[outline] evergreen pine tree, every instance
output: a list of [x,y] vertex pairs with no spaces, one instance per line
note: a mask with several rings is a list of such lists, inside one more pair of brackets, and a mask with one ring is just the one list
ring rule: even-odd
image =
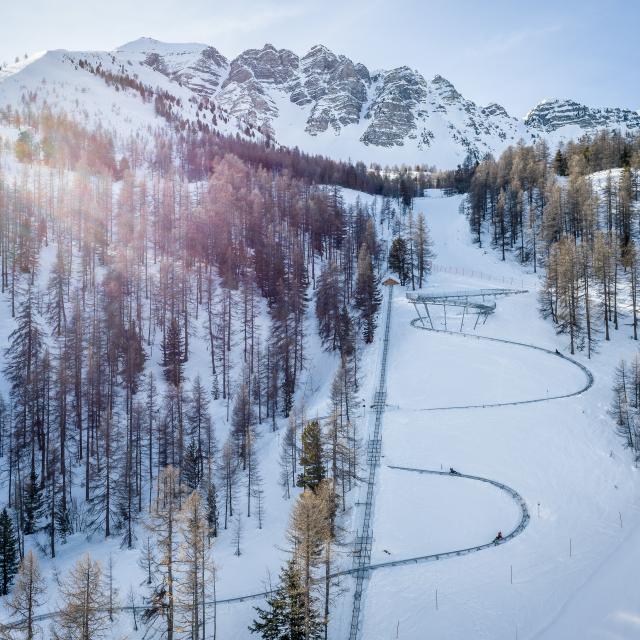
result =
[[44,507],[44,498],[42,489],[35,468],[32,468],[23,490],[23,523],[24,533],[28,535],[34,533],[37,529],[37,523],[42,514]]
[[409,276],[409,269],[407,245],[405,240],[400,236],[394,239],[389,253],[388,264],[391,271],[397,274],[400,280],[400,284],[404,286]]
[[568,165],[567,160],[565,156],[559,148],[554,157],[553,164],[555,173],[560,176],[568,176]]
[[200,447],[195,439],[191,439],[186,448],[182,464],[182,480],[185,485],[191,489],[197,489],[201,482],[201,461],[202,455]]
[[18,567],[18,542],[14,526],[8,513],[5,507],[0,514],[0,595],[7,595]]
[[314,490],[326,476],[321,428],[318,420],[312,420],[308,422],[303,430],[301,438],[302,449],[300,459],[300,464],[303,469],[298,481],[299,486]]
[[340,315],[339,348],[340,354],[343,361],[347,361],[354,355],[355,349],[355,338],[352,318],[345,304],[343,306]]
[[[249,627],[250,633],[258,634],[265,640],[305,640],[304,592],[299,572],[293,559],[291,558],[283,568],[280,575],[280,582],[278,587],[267,599],[268,609],[255,608],[259,618]],[[319,620],[314,617],[308,638],[314,640],[322,638],[322,627]]]
[[359,310],[361,319],[363,323],[363,336],[366,343],[373,342],[375,327],[375,318],[381,302],[381,298],[377,284],[377,280],[374,274],[372,260],[371,256],[365,243],[363,243],[360,249],[357,267],[357,273],[355,293],[355,306]]
[[181,330],[177,320],[174,316],[171,320],[165,334],[162,344],[162,351],[163,355],[162,364],[164,371],[165,379],[176,388],[180,385],[182,381],[184,359],[184,348]]
[[217,537],[218,533],[219,514],[218,513],[216,486],[211,482],[207,484],[206,502],[207,524],[210,537]]

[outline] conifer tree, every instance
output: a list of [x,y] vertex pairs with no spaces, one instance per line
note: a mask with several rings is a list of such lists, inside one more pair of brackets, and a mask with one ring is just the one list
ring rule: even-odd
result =
[[360,313],[360,318],[363,324],[363,336],[366,343],[373,342],[374,334],[376,325],[375,321],[377,312],[381,302],[381,297],[378,288],[378,284],[373,269],[372,259],[366,244],[362,243],[358,258],[356,284],[354,301],[356,307]]
[[44,507],[44,499],[42,487],[37,474],[35,470],[32,466],[28,479],[24,486],[22,503],[23,517],[23,530],[26,535],[33,534],[37,529],[37,524],[39,519],[42,515]]
[[555,173],[560,176],[566,176],[568,173],[568,166],[567,161],[565,156],[559,148],[554,157],[553,164]]
[[188,444],[185,450],[182,466],[182,480],[185,485],[191,489],[195,489],[199,487],[202,479],[201,475],[202,467],[201,462],[202,454],[199,445],[195,439],[191,439]]
[[54,637],[61,640],[98,640],[106,635],[111,626],[109,615],[110,604],[108,586],[100,563],[91,559],[90,555],[86,555],[77,561],[65,580],[60,584],[60,592],[63,602],[62,609],[58,612],[55,624],[52,629]]
[[5,364],[3,372],[6,376],[11,386],[11,395],[14,402],[16,419],[23,441],[30,441],[35,447],[35,439],[34,426],[37,422],[35,416],[31,415],[34,409],[34,401],[36,394],[35,384],[37,377],[37,370],[42,351],[43,335],[36,313],[35,293],[30,285],[18,307],[16,319],[16,327],[9,336],[9,346],[5,351]]
[[5,507],[0,514],[0,595],[7,595],[18,568],[18,542],[14,526],[8,513]]
[[331,261],[323,270],[318,279],[316,298],[316,315],[318,322],[318,331],[324,347],[328,350],[334,350],[339,347],[340,327],[340,315],[344,293],[342,289],[339,270],[336,264]]
[[314,490],[326,476],[322,436],[320,424],[318,420],[311,420],[305,426],[302,432],[301,441],[301,447],[300,464],[302,468],[302,472],[299,477],[298,484],[300,486]]
[[431,261],[435,255],[432,248],[432,242],[430,238],[425,219],[424,213],[420,212],[417,217],[414,232],[415,262],[418,288],[422,288],[425,277],[431,272]]
[[162,345],[162,353],[163,355],[162,364],[164,371],[165,379],[176,388],[181,385],[183,373],[183,367],[185,359],[184,347],[182,333],[177,319],[172,317],[167,328]]
[[184,502],[178,518],[178,532],[180,539],[176,560],[176,626],[179,633],[190,640],[206,639],[206,604],[211,590],[214,568],[210,552],[211,547],[207,542],[208,535],[205,505],[198,492],[193,491]]
[[217,537],[218,533],[219,517],[217,502],[217,495],[216,488],[213,482],[208,482],[206,489],[206,514],[208,535],[211,537]]
[[318,606],[317,599],[314,593],[318,579],[317,570],[321,563],[327,523],[326,518],[326,511],[323,505],[322,497],[310,490],[305,490],[298,498],[292,513],[289,534],[289,539],[292,544],[294,557],[300,576],[303,595],[304,635],[305,640],[317,637],[316,632],[318,617]]
[[179,473],[174,467],[168,466],[159,474],[157,482],[157,491],[148,528],[150,533],[154,536],[157,553],[153,557],[153,575],[155,580],[150,603],[143,616],[147,622],[152,623],[159,620],[164,621],[165,634],[168,640],[173,640],[175,628],[175,608],[176,572],[177,552],[179,539],[178,532],[178,500],[180,492]]
[[404,286],[409,276],[409,266],[407,245],[405,240],[400,235],[393,240],[389,254],[388,263],[390,270],[398,275],[400,282],[400,284]]
[[17,617],[16,623],[19,630],[23,631],[25,640],[33,640],[36,633],[34,617],[36,609],[45,602],[46,584],[36,556],[30,548],[21,562],[13,591],[13,597],[8,603],[9,608],[13,615]]
[[257,618],[249,628],[252,634],[259,634],[263,640],[303,640],[307,638],[314,640],[321,638],[321,626],[316,616],[311,623],[309,636],[305,632],[305,606],[304,593],[301,582],[300,574],[293,559],[290,559],[281,571],[278,587],[267,598],[267,608],[255,607]]

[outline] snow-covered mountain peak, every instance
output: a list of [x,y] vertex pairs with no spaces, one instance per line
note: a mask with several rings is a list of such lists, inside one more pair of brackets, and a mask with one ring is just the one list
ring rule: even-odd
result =
[[293,79],[296,75],[299,64],[299,57],[291,51],[286,49],[278,49],[271,44],[267,43],[260,49],[250,49],[242,53],[231,62],[232,70],[242,68],[250,71],[252,75],[256,80],[277,85],[282,85]]
[[47,50],[42,50],[44,51],[37,52],[20,59],[18,61],[1,68],[0,69],[0,82],[4,78],[11,76],[20,72],[38,60],[42,58],[51,52]]
[[[259,48],[249,49],[230,60],[212,46],[196,43],[166,43],[147,36],[124,44],[111,52],[73,52],[61,50],[37,54],[0,70],[0,106],[20,104],[26,94],[36,95],[51,104],[83,113],[82,117],[119,126],[130,121],[131,126],[165,126],[166,113],[156,114],[148,99],[149,91],[161,90],[172,99],[174,116],[202,127],[202,98],[210,99],[221,119],[208,114],[206,124],[226,133],[254,136],[256,130],[280,143],[340,159],[357,158],[382,164],[420,163],[455,166],[469,154],[476,158],[500,153],[507,145],[546,137],[556,142],[606,128],[640,132],[640,113],[626,109],[591,108],[570,99],[545,99],[530,111],[523,121],[512,117],[504,107],[494,102],[481,107],[461,94],[450,80],[437,74],[428,82],[422,74],[408,65],[373,71],[362,64],[317,43],[304,56],[269,43]],[[145,86],[145,95],[130,89],[137,81]]]

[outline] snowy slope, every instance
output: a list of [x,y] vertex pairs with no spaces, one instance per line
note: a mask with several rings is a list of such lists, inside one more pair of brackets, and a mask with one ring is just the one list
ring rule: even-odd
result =
[[[154,97],[164,91],[178,102],[180,116],[194,122],[201,118],[205,122],[212,123],[212,113],[199,111],[200,99],[192,90],[143,63],[143,56],[127,50],[119,55],[105,52],[53,50],[34,55],[0,71],[0,107],[20,109],[26,106],[40,108],[47,106],[55,112],[64,112],[77,122],[91,128],[101,127],[112,132],[117,140],[125,139],[129,136],[142,133],[148,135],[157,130],[170,130],[168,123],[155,112]],[[236,133],[238,129],[234,120],[231,124],[225,123],[224,113],[217,109],[216,129],[223,133]],[[133,80],[151,89],[151,93],[144,99],[136,89],[124,87],[118,80]],[[117,81],[109,83],[105,80],[105,74],[113,74]]]
[[[297,490],[292,490],[292,498],[285,501],[279,481],[281,441],[285,419],[279,419],[279,430],[273,431],[270,422],[263,422],[258,429],[257,456],[264,481],[264,509],[263,526],[259,529],[256,517],[248,518],[240,506],[241,518],[234,518],[226,530],[221,529],[215,541],[213,555],[216,566],[216,598],[222,600],[263,592],[277,576],[288,554],[287,530],[290,512]],[[148,534],[142,523],[136,529],[137,545],[133,550],[122,549],[120,535],[106,539],[101,535],[88,536],[86,531],[69,536],[65,542],[59,541],[55,560],[38,551],[48,587],[48,599],[36,612],[45,616],[61,608],[57,579],[65,576],[78,559],[87,552],[106,567],[111,556],[116,586],[123,606],[131,605],[130,592],[139,612],[148,593],[144,569],[140,565],[141,547]],[[296,397],[296,410],[309,417],[326,415],[331,411],[330,386],[339,361],[337,354],[323,351],[318,335],[312,304],[306,317],[305,344],[309,364],[304,373]],[[221,603],[216,606],[218,637],[241,640],[248,637],[247,627],[255,616],[253,606],[262,602],[250,599],[243,602]],[[193,327],[189,360],[185,367],[185,378],[191,382],[199,374],[207,388],[212,387],[210,354],[202,323]],[[10,291],[6,291],[0,298],[0,371],[4,366],[4,350],[8,344],[8,335],[16,327],[11,315]],[[226,400],[212,400],[210,406],[217,442],[223,442],[230,428]],[[51,241],[40,253],[37,285],[44,290],[56,257],[57,247]],[[131,613],[121,613],[113,627],[111,638],[141,638],[147,629],[143,626],[134,634]],[[164,386],[160,364],[161,354],[158,335],[148,350],[147,371],[153,370],[158,386]],[[30,171],[8,154],[0,154],[0,172],[8,180]],[[271,328],[265,302],[260,300],[255,329],[265,341]],[[335,558],[336,568],[350,567],[349,547],[336,550]],[[373,197],[344,190],[345,202],[370,202]],[[235,364],[234,377],[240,371],[241,345],[239,339],[229,357]],[[47,547],[46,534],[42,532],[28,538],[27,545]],[[239,519],[242,523],[241,554],[236,556],[235,523]],[[17,130],[3,126],[0,130],[0,140],[16,140]],[[5,376],[0,374],[0,395],[9,398],[9,389]],[[0,622],[9,621],[9,614],[3,598],[0,602]],[[50,617],[39,622],[48,638]],[[363,392],[369,388],[366,368],[362,378]],[[79,477],[75,475],[77,496],[83,495]],[[7,503],[6,482],[2,486],[2,504]],[[43,180],[52,169],[39,168]],[[348,510],[344,521],[349,529],[351,514]],[[365,367],[370,356],[364,352],[363,363]],[[193,190],[203,185],[192,185]]]
[[[439,470],[452,466],[463,473],[496,479],[522,494],[532,518],[523,533],[508,543],[459,558],[373,571],[366,589],[362,637],[372,639],[397,637],[412,640],[427,637],[452,639],[573,638],[637,638],[640,607],[634,598],[636,573],[633,563],[640,534],[638,473],[616,435],[607,412],[613,366],[632,347],[627,337],[617,337],[590,361],[578,356],[594,373],[595,385],[583,394],[571,398],[514,406],[445,411],[424,411],[435,406],[543,398],[580,389],[584,382],[583,372],[552,353],[564,346],[549,324],[537,317],[537,277],[471,245],[466,219],[458,213],[459,198],[430,197],[417,201],[415,209],[424,211],[431,227],[440,270],[430,280],[429,288],[448,289],[499,286],[486,278],[524,281],[528,294],[499,299],[495,314],[476,333],[530,343],[551,349],[551,353],[411,328],[415,312],[398,290],[394,304],[387,401],[383,432],[383,456],[376,489],[373,555],[376,561],[393,560],[489,543],[498,531],[510,531],[518,517],[513,503],[491,488],[468,481],[403,472],[390,465]],[[455,331],[462,318],[452,309],[448,310],[447,326]],[[443,328],[444,318],[440,313],[435,324]],[[466,331],[474,332],[467,318]]]

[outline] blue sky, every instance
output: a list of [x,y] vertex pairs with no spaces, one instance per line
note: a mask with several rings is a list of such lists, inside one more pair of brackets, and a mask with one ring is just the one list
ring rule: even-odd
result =
[[230,58],[245,48],[260,47],[266,42],[304,54],[310,46],[320,42],[374,69],[406,65],[420,70],[429,80],[437,72],[451,80],[464,95],[482,105],[492,101],[502,103],[513,115],[521,116],[544,97],[570,97],[594,106],[620,106],[640,110],[640,48],[637,41],[640,28],[640,0],[540,0],[527,4],[513,0],[355,0],[264,0],[91,0],[28,0],[20,2],[4,2],[0,14],[0,61],[12,61],[15,55],[53,48],[82,49],[109,49],[143,35],[174,42],[202,42],[213,45]]

